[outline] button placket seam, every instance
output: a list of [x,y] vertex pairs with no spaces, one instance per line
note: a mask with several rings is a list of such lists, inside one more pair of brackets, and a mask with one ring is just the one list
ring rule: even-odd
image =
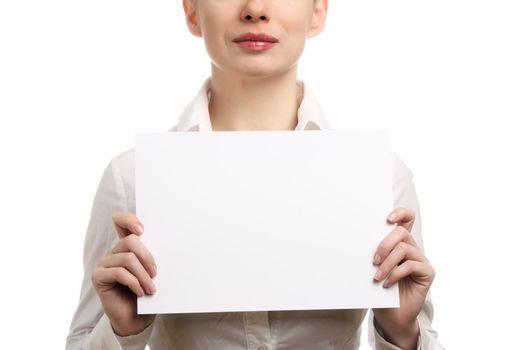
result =
[[247,350],[257,350],[257,346],[256,345],[252,340],[253,336],[252,331],[252,327],[251,327],[249,318],[248,313],[244,312],[243,315],[243,319],[244,327],[245,337],[247,348]]
[[[268,350],[271,345],[271,337],[269,323],[268,319],[269,313],[267,312],[244,312],[243,315],[245,335],[246,336],[247,348],[249,350],[255,350],[266,349]],[[264,319],[259,319],[263,315]]]

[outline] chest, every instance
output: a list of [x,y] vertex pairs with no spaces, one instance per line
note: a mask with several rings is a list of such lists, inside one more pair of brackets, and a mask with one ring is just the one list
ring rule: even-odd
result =
[[158,315],[150,341],[151,350],[175,349],[180,350],[188,349],[197,350],[204,349],[257,350],[280,349],[357,349],[359,345],[360,326],[366,314],[366,310],[308,310],[304,311],[292,311],[248,312],[197,314],[174,314]]

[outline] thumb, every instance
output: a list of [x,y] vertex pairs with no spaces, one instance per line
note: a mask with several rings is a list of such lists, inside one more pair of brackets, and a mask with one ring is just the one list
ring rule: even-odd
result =
[[141,235],[144,229],[143,225],[135,215],[131,213],[117,211],[112,214],[112,220],[120,238],[123,238],[131,234]]
[[389,215],[386,219],[391,223],[396,224],[405,228],[410,232],[415,220],[416,214],[413,210],[407,208],[403,208],[399,207],[394,209]]

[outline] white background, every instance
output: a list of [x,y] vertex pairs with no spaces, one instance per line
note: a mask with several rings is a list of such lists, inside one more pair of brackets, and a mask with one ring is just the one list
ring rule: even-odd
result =
[[[436,309],[434,326],[440,333],[440,341],[449,349],[507,349],[520,345],[520,315],[523,310],[520,294],[523,180],[523,140],[519,123],[523,115],[523,8],[521,1],[496,0],[384,1],[332,1],[325,33],[310,41],[300,64],[300,77],[306,79],[321,102],[332,125],[339,129],[391,128],[394,149],[413,171],[422,211],[426,253],[438,272],[431,292]],[[0,4],[0,155],[1,297],[3,348],[63,348],[80,289],[83,241],[92,202],[102,171],[113,156],[133,146],[135,131],[165,131],[177,123],[178,115],[209,73],[209,63],[201,40],[191,36],[185,28],[180,1],[150,1],[112,0],[70,1],[3,0]]]

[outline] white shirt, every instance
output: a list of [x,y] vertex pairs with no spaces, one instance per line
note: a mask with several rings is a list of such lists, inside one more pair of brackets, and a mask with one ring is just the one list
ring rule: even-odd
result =
[[[84,244],[84,275],[79,304],[72,320],[66,346],[66,350],[93,349],[144,349],[147,343],[151,350],[175,349],[180,350],[199,350],[204,349],[227,350],[300,349],[322,350],[331,349],[358,349],[362,322],[368,310],[339,310],[283,311],[193,314],[159,314],[151,325],[139,334],[120,338],[114,332],[91,282],[91,276],[99,260],[109,252],[119,239],[112,222],[111,214],[115,211],[135,212],[134,169],[134,148],[113,158],[103,173],[93,204]],[[393,191],[394,207],[405,207],[414,210],[417,215],[411,234],[422,248],[421,221],[417,199],[410,169],[392,152],[394,168]],[[196,97],[183,111],[176,126],[168,131],[212,131],[208,108],[210,96],[210,78],[205,81]],[[319,104],[307,85],[299,80],[301,102],[298,112],[298,122],[296,130],[322,130],[331,128],[324,115]],[[433,308],[429,295],[418,318],[420,329],[418,349],[443,349],[436,340],[437,334],[431,327]],[[369,341],[374,349],[400,349],[385,341],[371,321],[369,325]],[[371,312],[369,320],[373,320]]]

